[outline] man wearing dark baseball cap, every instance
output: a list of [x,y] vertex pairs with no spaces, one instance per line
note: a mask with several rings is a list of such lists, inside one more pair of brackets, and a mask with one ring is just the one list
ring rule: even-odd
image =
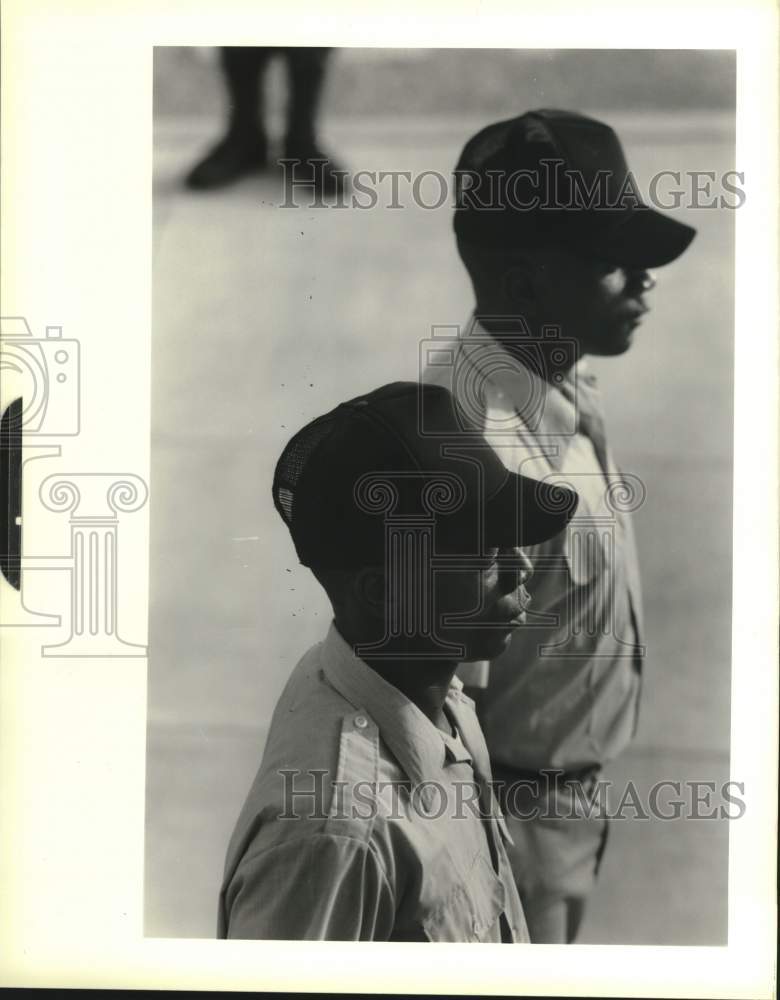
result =
[[457,240],[472,246],[505,251],[544,247],[565,250],[634,270],[662,266],[679,257],[695,236],[695,229],[642,203],[638,183],[629,169],[615,130],[603,123],[575,112],[539,110],[487,126],[467,141],[455,169],[458,195],[454,223]]
[[502,800],[513,841],[509,853],[533,942],[565,942],[575,938],[603,852],[608,824],[597,809],[591,814],[580,805],[597,786],[601,766],[624,750],[635,732],[644,648],[637,558],[629,513],[643,503],[644,487],[638,477],[620,475],[608,448],[597,385],[584,360],[586,355],[617,356],[627,351],[650,305],[646,295],[656,283],[648,268],[666,265],[683,253],[696,233],[690,226],[643,204],[616,134],[608,125],[573,111],[534,110],[484,128],[466,143],[456,167],[457,195],[454,225],[458,249],[471,279],[477,304],[467,327],[449,352],[433,351],[422,379],[448,387],[468,412],[471,425],[489,441],[507,469],[545,481],[571,484],[581,497],[577,512],[566,531],[527,551],[535,572],[528,586],[534,600],[525,625],[497,657],[467,664],[458,672],[477,702],[495,777],[506,788],[526,787],[525,794]]
[[509,472],[482,438],[462,438],[463,417],[449,391],[440,387],[395,382],[342,404],[300,430],[285,447],[273,479],[273,501],[292,537],[299,560],[316,574],[333,604],[334,620],[325,639],[308,652],[295,668],[275,708],[261,765],[229,844],[219,908],[219,937],[336,940],[528,941],[527,928],[506,852],[509,836],[492,790],[488,755],[472,705],[454,675],[458,662],[497,656],[523,619],[527,563],[518,546],[538,543],[563,530],[577,505],[575,492]]

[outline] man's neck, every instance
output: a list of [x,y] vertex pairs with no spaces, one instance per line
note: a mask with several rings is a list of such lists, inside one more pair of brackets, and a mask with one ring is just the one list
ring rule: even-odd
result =
[[[562,374],[567,378],[571,378],[574,366],[582,355],[578,341],[568,341],[575,344],[575,352],[573,362],[571,353],[561,349],[560,339],[556,337],[544,337],[534,328],[529,326],[524,320],[507,317],[497,318],[481,312],[477,309],[474,314],[477,321],[510,355],[545,381],[552,382],[556,375]],[[529,340],[537,347],[533,352],[528,350]]]
[[[459,661],[424,659],[406,656],[400,648],[396,657],[378,659],[367,657],[362,660],[384,680],[399,690],[435,725],[447,733],[451,731],[443,707]],[[364,641],[352,633],[348,626],[337,619],[335,624],[342,637],[353,648]]]
[[447,733],[451,731],[443,709],[458,663],[453,661],[442,662],[426,660],[374,660],[370,658],[363,661],[387,682],[395,687],[420,709],[433,724]]

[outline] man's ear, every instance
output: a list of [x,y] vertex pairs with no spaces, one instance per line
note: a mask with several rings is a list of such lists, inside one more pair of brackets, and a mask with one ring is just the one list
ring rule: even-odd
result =
[[385,575],[383,569],[376,567],[362,569],[355,574],[352,580],[352,595],[363,611],[372,617],[384,619],[386,615],[386,596]]

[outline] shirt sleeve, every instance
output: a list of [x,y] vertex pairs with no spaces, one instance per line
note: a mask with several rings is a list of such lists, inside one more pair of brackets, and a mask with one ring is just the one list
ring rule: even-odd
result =
[[295,839],[249,856],[241,862],[231,881],[227,897],[227,938],[238,939],[337,940],[387,940],[391,935],[395,918],[394,895],[378,859],[367,843],[355,838],[322,833],[302,839]]

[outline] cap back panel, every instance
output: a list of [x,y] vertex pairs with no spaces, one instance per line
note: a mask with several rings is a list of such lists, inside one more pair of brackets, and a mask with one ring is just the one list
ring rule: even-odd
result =
[[282,454],[277,464],[273,488],[273,497],[278,511],[288,525],[292,523],[295,505],[295,491],[311,457],[321,443],[331,433],[336,419],[330,415],[308,425],[291,440]]

